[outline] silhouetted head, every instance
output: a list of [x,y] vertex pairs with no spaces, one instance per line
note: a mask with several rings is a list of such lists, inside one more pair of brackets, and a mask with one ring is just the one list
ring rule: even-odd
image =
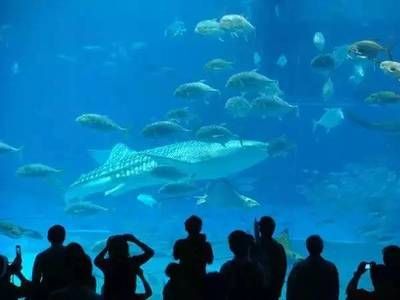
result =
[[260,219],[259,224],[259,229],[262,236],[265,237],[272,238],[273,235],[275,230],[276,226],[275,222],[273,218],[269,216],[264,216]]
[[71,242],[73,243],[68,244],[65,249],[66,257],[68,259],[73,259],[79,257],[85,256],[86,254],[82,246],[79,244],[75,242]]
[[129,257],[129,247],[128,243],[124,237],[122,236],[114,236],[109,238],[108,245],[108,251],[110,259],[114,260],[125,259]]
[[48,241],[53,245],[62,245],[65,240],[66,236],[66,232],[64,227],[60,225],[53,225],[48,231]]
[[252,236],[241,230],[236,230],[231,233],[228,238],[228,241],[230,249],[235,256],[236,257],[240,258],[244,258],[248,255],[250,246],[251,246],[252,242]]
[[179,277],[181,269],[180,265],[177,263],[171,263],[166,267],[165,272],[166,276],[170,278],[170,279],[174,279],[178,277]]
[[202,221],[200,217],[193,215],[192,216],[188,218],[185,222],[185,228],[189,235],[195,235],[200,233],[202,229]]
[[386,247],[382,250],[383,257],[383,261],[386,266],[390,268],[400,268],[400,247],[399,247],[395,245],[391,245]]
[[308,237],[306,241],[306,246],[310,256],[320,256],[323,250],[323,246],[324,247],[322,238],[318,235],[312,235]]

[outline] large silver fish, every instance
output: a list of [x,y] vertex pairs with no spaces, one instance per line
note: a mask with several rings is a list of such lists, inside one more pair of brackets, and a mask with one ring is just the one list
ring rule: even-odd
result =
[[154,176],[152,170],[157,167],[163,165],[171,166],[190,176],[192,181],[216,179],[226,177],[256,165],[268,157],[268,143],[246,140],[231,140],[224,145],[199,141],[188,141],[136,152],[121,144],[116,145],[112,150],[107,160],[98,168],[82,176],[70,186],[66,193],[65,198],[67,202],[76,199],[83,199],[94,194],[101,193],[107,196],[116,196],[135,189],[161,185],[172,182],[166,178]]

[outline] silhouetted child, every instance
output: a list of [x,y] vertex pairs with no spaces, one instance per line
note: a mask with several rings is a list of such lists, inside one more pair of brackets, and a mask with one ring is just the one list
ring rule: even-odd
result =
[[173,255],[176,260],[178,260],[181,267],[181,273],[188,287],[192,289],[192,298],[200,294],[202,289],[202,284],[206,271],[207,264],[211,264],[214,258],[211,244],[207,242],[206,235],[201,233],[202,227],[202,220],[197,216],[190,216],[185,222],[185,228],[188,234],[187,238],[178,240],[175,244],[173,250]]
[[65,260],[65,248],[63,244],[66,237],[66,232],[64,227],[60,225],[53,225],[48,231],[48,240],[51,245],[49,248],[37,255],[33,266],[32,277],[32,281],[34,289],[34,299],[47,299],[51,292],[64,288],[68,284],[67,271]]
[[254,243],[253,237],[242,231],[238,230],[231,233],[228,238],[230,249],[234,255],[233,259],[225,263],[221,268],[220,272],[224,281],[224,285],[226,289],[225,298],[223,299],[232,300],[250,300],[261,299],[261,295],[263,284],[263,275],[262,271],[257,264],[249,259],[249,252]]
[[297,263],[289,274],[287,286],[287,300],[322,300],[338,300],[339,296],[339,276],[336,266],[332,263],[324,259],[321,255],[323,251],[323,241],[318,235],[311,235],[306,241],[306,245],[309,255],[306,259]]
[[276,227],[275,222],[272,217],[264,216],[259,221],[255,220],[254,227],[255,245],[251,251],[251,257],[253,261],[258,263],[262,270],[264,275],[263,299],[267,299],[276,300],[280,298],[285,279],[287,264],[286,254],[283,246],[273,238],[273,235]]
[[[114,236],[109,238],[106,246],[97,256],[94,261],[95,265],[104,272],[104,279],[103,294],[104,300],[118,300],[135,299],[136,283],[136,277],[138,274],[140,266],[149,260],[154,255],[154,251],[148,246],[140,241],[131,234],[126,234],[124,235]],[[135,256],[130,256],[128,242],[131,242],[135,244],[143,250],[143,254]],[[108,258],[104,257],[108,252]]]
[[169,279],[164,287],[163,292],[163,300],[183,300],[188,299],[188,292],[189,294],[188,288],[182,275],[182,268],[179,264],[175,263],[171,263],[166,267],[165,274]]

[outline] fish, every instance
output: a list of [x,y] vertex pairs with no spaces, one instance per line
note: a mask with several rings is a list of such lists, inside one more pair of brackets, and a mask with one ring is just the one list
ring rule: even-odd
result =
[[400,134],[400,121],[396,120],[382,121],[371,121],[363,118],[352,112],[347,110],[345,113],[346,119],[357,125],[370,130],[373,130],[385,133],[394,134]]
[[210,182],[207,187],[205,195],[195,197],[196,201],[197,200],[196,204],[200,206],[211,207],[223,207],[229,208],[233,207],[246,208],[252,208],[261,206],[260,203],[253,199],[243,195],[236,191],[232,184],[226,180],[223,179]]
[[320,51],[323,51],[325,46],[326,41],[324,36],[322,32],[316,32],[313,37],[313,43],[316,48]]
[[344,119],[344,114],[342,109],[340,108],[325,108],[325,112],[324,113],[318,121],[314,121],[313,124],[313,131],[315,132],[318,126],[324,127],[326,131],[326,133],[329,133],[332,129],[336,127],[342,123]]
[[329,54],[320,54],[314,57],[311,62],[311,67],[315,70],[320,71],[318,72],[328,73],[334,70],[336,66],[335,58],[332,54],[328,53]]
[[302,255],[293,250],[288,229],[285,229],[285,230],[275,237],[275,240],[280,243],[283,247],[285,251],[289,264],[290,264],[292,265],[300,260],[302,260],[306,258]]
[[182,37],[187,31],[184,21],[176,20],[170,24],[165,28],[164,33],[164,37],[169,38],[175,38]]
[[287,65],[288,61],[287,57],[283,54],[281,54],[278,58],[276,62],[277,66],[278,66],[282,68],[283,68]]
[[208,126],[203,126],[199,128],[196,132],[195,136],[197,140],[205,142],[215,143],[219,143],[222,145],[224,145],[231,140],[238,139],[237,135],[232,133],[229,129],[223,126],[219,125],[206,125]]
[[15,147],[5,143],[1,141],[0,142],[0,154],[13,153],[17,153],[22,151],[23,147]]
[[220,26],[223,30],[227,32],[233,37],[243,37],[247,40],[249,34],[251,34],[255,32],[255,27],[244,16],[235,14],[229,14],[221,17],[219,21]]
[[273,158],[276,157],[286,157],[290,151],[291,151],[297,148],[296,145],[288,140],[285,135],[270,140],[268,147],[268,152],[269,156]]
[[252,111],[259,115],[263,118],[270,117],[274,117],[280,119],[285,115],[291,112],[296,112],[297,116],[299,113],[299,109],[297,105],[290,104],[282,99],[278,96],[262,96],[255,98],[252,102]]
[[105,115],[96,114],[90,113],[86,113],[77,117],[75,121],[83,126],[97,130],[102,131],[117,131],[126,132],[129,130],[126,128],[122,127],[115,122],[107,116]]
[[149,124],[144,127],[142,131],[142,135],[147,138],[159,138],[166,137],[180,133],[185,133],[190,132],[192,131],[172,121],[158,121]]
[[171,181],[178,181],[188,176],[189,175],[181,171],[175,167],[166,165],[161,165],[152,169],[150,173],[152,176],[165,179]]
[[195,100],[198,99],[206,99],[212,95],[216,95],[214,94],[220,95],[221,93],[219,90],[212,87],[207,84],[203,81],[198,81],[196,82],[191,82],[182,84],[178,86],[174,92],[174,96],[178,98]]
[[62,172],[62,170],[56,169],[52,167],[39,163],[33,163],[31,164],[27,164],[22,166],[18,168],[16,172],[17,176],[24,177],[38,177],[43,178],[51,176]]
[[91,216],[101,212],[107,212],[110,210],[109,209],[99,205],[86,201],[78,201],[80,202],[70,203],[65,206],[64,211],[67,214],[75,216]]
[[216,71],[222,71],[232,69],[234,63],[230,61],[220,58],[216,58],[207,62],[204,67],[206,70],[218,72]]
[[391,91],[380,91],[370,94],[364,101],[365,103],[373,105],[379,105],[396,104],[400,104],[400,94],[396,94],[395,92]]
[[361,83],[363,80],[365,76],[365,66],[362,64],[355,64],[353,68],[353,74],[349,77],[349,81],[357,85]]
[[233,75],[228,79],[226,83],[226,87],[236,90],[243,93],[250,92],[254,92],[262,94],[275,95],[279,95],[283,94],[279,87],[279,83],[277,80],[273,80],[261,74],[254,70],[252,71],[240,72]]
[[190,182],[181,181],[183,182],[178,182],[168,183],[160,187],[158,191],[158,193],[164,196],[171,197],[180,197],[188,195],[193,193],[198,190],[198,189],[195,184],[194,184]]
[[258,68],[260,67],[262,60],[262,58],[260,54],[259,55],[259,51],[258,53],[257,51],[253,53],[253,64]]
[[192,115],[192,114],[189,109],[189,107],[182,107],[184,108],[180,108],[169,110],[166,114],[167,119],[171,120],[179,120],[179,121],[187,119],[191,117]]
[[29,229],[23,227],[4,220],[0,220],[0,234],[2,234],[10,238],[14,239],[18,239],[26,237],[28,238],[37,239],[43,239],[43,236],[39,232],[35,230]]
[[159,203],[152,195],[146,194],[139,194],[136,199],[140,202],[147,206],[152,208],[158,205]]
[[170,165],[187,174],[194,174],[190,178],[192,182],[222,178],[238,173],[260,163],[268,158],[268,143],[264,142],[247,140],[234,140],[227,142],[224,147],[218,143],[212,143],[192,140],[140,151],[133,151],[123,144],[117,144],[110,152],[108,159],[98,167],[93,170],[81,175],[67,190],[65,194],[66,203],[75,199],[84,199],[92,195],[101,193],[105,196],[117,196],[133,190],[148,187],[158,186],[168,183],[168,180],[151,176],[151,170],[160,165]]
[[326,101],[333,97],[334,91],[334,86],[333,82],[330,77],[329,77],[325,83],[324,84],[322,88],[322,96],[325,102]]
[[388,74],[392,76],[399,81],[400,81],[400,62],[389,60],[387,61],[382,61],[379,66],[380,66],[380,69],[386,74]]
[[212,37],[216,38],[223,42],[224,41],[222,37],[225,33],[223,29],[221,28],[220,23],[216,20],[218,19],[209,19],[207,20],[203,20],[197,23],[194,30],[195,33],[203,36]]
[[236,96],[228,99],[227,100],[225,104],[225,109],[229,114],[235,118],[244,118],[248,116],[251,111],[252,107],[250,102],[244,97],[240,96]]
[[366,60],[376,61],[378,55],[382,52],[386,53],[389,59],[392,57],[389,49],[372,40],[363,40],[355,42],[349,46],[348,51],[348,56],[351,58],[368,59]]

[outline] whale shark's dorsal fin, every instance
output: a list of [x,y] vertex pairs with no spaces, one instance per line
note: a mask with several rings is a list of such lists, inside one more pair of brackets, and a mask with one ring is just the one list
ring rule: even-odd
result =
[[132,150],[124,144],[120,143],[114,146],[111,150],[98,150],[94,149],[88,150],[91,157],[100,165],[104,164],[104,163],[113,161],[118,160],[132,154],[136,152],[137,151]]

